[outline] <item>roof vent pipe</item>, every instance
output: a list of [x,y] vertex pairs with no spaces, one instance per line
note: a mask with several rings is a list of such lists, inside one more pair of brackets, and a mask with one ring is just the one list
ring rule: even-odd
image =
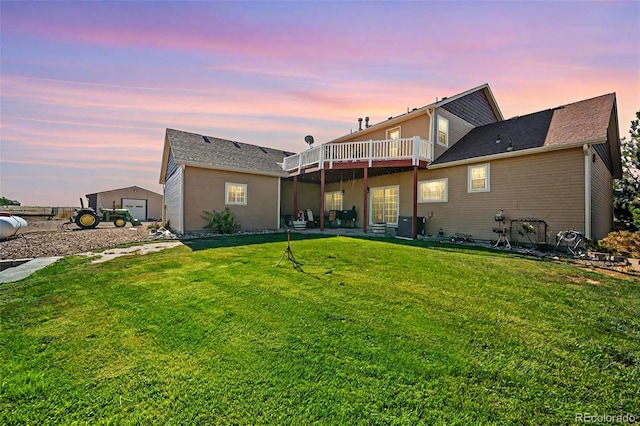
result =
[[365,117],[365,128],[366,128],[370,127],[369,122],[369,117]]
[[358,118],[359,125],[359,129],[357,130],[361,131],[362,129],[362,123],[363,119],[362,118]]

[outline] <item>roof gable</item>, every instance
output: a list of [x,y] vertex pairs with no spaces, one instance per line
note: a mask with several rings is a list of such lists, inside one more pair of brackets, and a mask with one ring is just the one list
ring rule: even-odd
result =
[[487,93],[483,90],[477,90],[443,105],[441,108],[453,114],[471,124],[475,126],[480,126],[496,122],[502,118],[491,105]]
[[[167,157],[171,154],[176,164],[181,164],[199,167],[218,169],[265,175],[287,177],[288,173],[283,170],[280,164],[285,156],[292,155],[289,152],[208,136],[171,129],[167,129],[165,143],[169,151]],[[166,159],[163,159],[163,169],[167,166]]]
[[139,190],[146,193],[153,194],[158,196],[162,196],[162,194],[142,188],[138,186],[134,185],[134,186],[113,189],[101,191],[95,192],[97,193],[86,194],[87,197],[93,195],[108,193],[113,192],[117,192],[130,190],[137,191]]
[[[343,142],[352,140],[356,136],[362,140],[366,139],[366,135],[373,133],[382,129],[394,127],[408,120],[422,115],[426,115],[436,108],[440,107],[445,108],[449,105],[454,104],[453,110],[458,110],[462,105],[466,105],[470,99],[474,99],[480,103],[484,102],[486,107],[490,108],[494,117],[491,121],[486,117],[484,117],[482,124],[487,124],[483,121],[490,122],[494,122],[503,118],[499,108],[488,83],[482,85],[452,96],[444,98],[431,104],[418,108],[412,110],[394,117],[390,117],[386,120],[372,125],[366,128],[350,133],[329,141],[331,143]],[[474,125],[480,124],[465,119],[464,112],[460,118],[464,119]]]

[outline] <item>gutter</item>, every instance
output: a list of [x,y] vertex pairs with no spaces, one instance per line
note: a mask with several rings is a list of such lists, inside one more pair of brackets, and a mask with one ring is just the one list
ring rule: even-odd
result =
[[207,169],[214,170],[226,171],[240,173],[249,174],[282,178],[290,177],[286,171],[282,174],[273,172],[263,172],[252,170],[229,167],[220,166],[206,165],[201,163],[185,162],[180,162],[176,161],[176,163],[185,166]]
[[581,147],[590,145],[603,143],[608,140],[604,136],[583,141],[575,142],[568,144],[552,145],[500,153],[477,157],[470,158],[437,164],[432,164],[427,166],[427,169],[438,169],[481,162],[510,158],[534,154]]

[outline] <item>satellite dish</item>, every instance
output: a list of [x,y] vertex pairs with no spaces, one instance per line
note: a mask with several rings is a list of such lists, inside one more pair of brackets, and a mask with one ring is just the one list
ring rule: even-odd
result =
[[310,148],[313,145],[314,141],[314,140],[313,136],[309,135],[308,135],[304,137],[305,142],[309,145]]

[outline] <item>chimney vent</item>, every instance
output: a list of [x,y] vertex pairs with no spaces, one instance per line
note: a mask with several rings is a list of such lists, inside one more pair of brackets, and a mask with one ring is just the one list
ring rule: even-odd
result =
[[365,128],[366,128],[370,127],[369,122],[369,117],[365,117]]
[[357,130],[361,131],[362,129],[362,123],[363,119],[362,118],[358,118],[359,125],[359,129]]

